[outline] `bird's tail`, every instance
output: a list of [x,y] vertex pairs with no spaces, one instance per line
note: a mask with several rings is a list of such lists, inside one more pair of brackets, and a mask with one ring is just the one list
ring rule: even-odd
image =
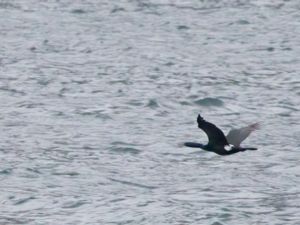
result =
[[259,150],[257,148],[249,147],[243,147],[242,149],[241,147],[242,151],[249,150]]
[[188,147],[199,148],[203,148],[204,145],[199,143],[189,142],[185,142],[184,145]]

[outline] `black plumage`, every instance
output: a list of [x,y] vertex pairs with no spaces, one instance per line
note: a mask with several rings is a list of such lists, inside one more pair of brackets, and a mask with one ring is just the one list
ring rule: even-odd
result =
[[[257,148],[253,148],[236,146],[230,144],[221,129],[220,129],[212,123],[208,122],[201,117],[199,113],[197,119],[198,127],[206,133],[208,137],[208,144],[204,145],[199,143],[189,142],[183,143],[188,147],[201,148],[204,150],[214,152],[217,154],[222,155],[228,155],[243,151],[250,150],[257,150]],[[251,133],[250,131],[248,135]]]

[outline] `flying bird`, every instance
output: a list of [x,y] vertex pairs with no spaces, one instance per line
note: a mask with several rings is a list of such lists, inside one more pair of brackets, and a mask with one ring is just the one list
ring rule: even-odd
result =
[[197,119],[198,127],[205,132],[208,137],[208,144],[204,145],[199,143],[189,142],[183,144],[188,147],[200,148],[204,150],[214,152],[220,155],[230,155],[239,152],[249,150],[257,150],[257,148],[247,147],[241,147],[240,145],[251,133],[259,128],[259,123],[255,123],[245,127],[238,129],[232,129],[226,137],[220,128],[209,122],[203,119],[199,113]]

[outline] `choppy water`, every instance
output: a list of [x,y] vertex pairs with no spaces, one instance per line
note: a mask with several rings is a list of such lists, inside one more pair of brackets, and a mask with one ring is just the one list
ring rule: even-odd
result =
[[[237,224],[255,224],[264,225],[300,224],[300,124],[299,120],[300,90],[300,2],[296,0],[228,0],[179,1],[165,0],[133,0],[111,1],[82,0],[46,1],[31,0],[9,1],[1,0],[0,5],[0,111],[0,192],[0,224],[205,224],[214,225]],[[207,152],[183,147],[181,142],[188,141],[206,142],[206,137],[196,126],[196,117],[199,112],[208,120],[214,122],[226,132],[233,127],[239,127],[255,121],[262,121],[262,129],[249,137],[244,143],[259,148],[259,151],[251,151],[223,157]]]

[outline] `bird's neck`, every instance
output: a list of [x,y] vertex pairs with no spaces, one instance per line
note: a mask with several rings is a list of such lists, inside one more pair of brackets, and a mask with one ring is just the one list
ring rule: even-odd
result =
[[213,147],[207,144],[206,145],[202,145],[202,147],[201,148],[207,151],[212,151]]
[[187,142],[186,141],[185,146],[196,148],[200,148],[204,149],[206,145],[204,145],[200,143],[191,142]]

